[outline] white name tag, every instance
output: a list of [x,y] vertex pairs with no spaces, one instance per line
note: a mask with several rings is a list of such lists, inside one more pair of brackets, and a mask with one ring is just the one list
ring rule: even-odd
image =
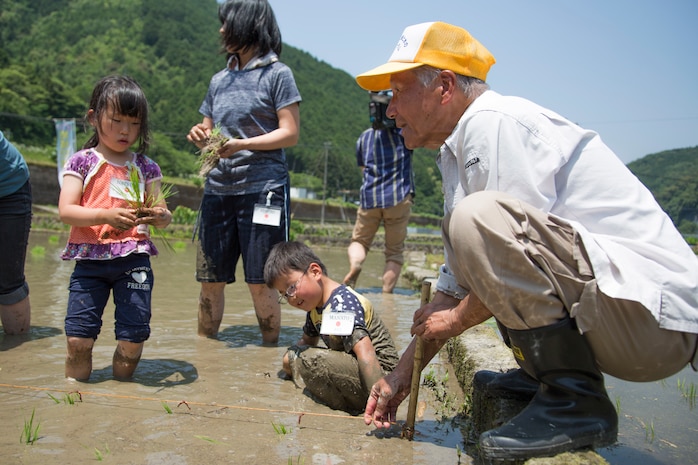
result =
[[330,335],[347,336],[352,334],[354,327],[355,315],[352,313],[346,313],[328,312],[330,311],[323,313],[320,333],[324,335]]
[[137,199],[132,185],[130,181],[116,178],[112,178],[110,181],[110,187],[109,194],[112,198],[116,198],[125,200],[130,201],[143,201],[143,195],[145,187],[143,183],[139,183],[141,195],[141,199]]
[[260,224],[272,226],[279,226],[281,221],[281,207],[270,205],[255,204],[252,221],[256,224]]

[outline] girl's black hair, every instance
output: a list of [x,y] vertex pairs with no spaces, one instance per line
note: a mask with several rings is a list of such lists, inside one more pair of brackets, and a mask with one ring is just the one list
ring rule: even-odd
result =
[[[141,87],[135,80],[127,76],[108,76],[101,79],[94,88],[88,109],[93,110],[93,122],[97,125],[101,124],[101,118],[107,111],[110,103],[113,113],[140,119],[140,127],[138,153],[146,153],[150,142],[150,136],[148,124],[148,103]],[[99,132],[95,126],[95,132],[83,146],[83,149],[96,147],[99,143]],[[91,123],[86,115],[86,128]]]
[[227,0],[219,6],[219,18],[224,28],[222,36],[222,41],[224,48],[230,47],[245,52],[256,49],[261,57],[272,51],[280,56],[282,49],[282,43],[281,34],[273,10],[267,0]]

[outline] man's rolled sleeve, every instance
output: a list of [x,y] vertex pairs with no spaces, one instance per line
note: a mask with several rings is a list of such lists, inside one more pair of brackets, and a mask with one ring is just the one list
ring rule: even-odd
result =
[[445,265],[441,265],[439,272],[439,276],[436,285],[436,290],[452,297],[462,300],[467,295],[469,291],[458,284],[455,277]]

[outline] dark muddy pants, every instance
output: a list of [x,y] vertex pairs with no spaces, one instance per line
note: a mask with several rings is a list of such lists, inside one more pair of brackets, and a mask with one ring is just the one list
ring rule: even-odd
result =
[[334,409],[356,414],[364,411],[368,397],[370,388],[362,385],[357,359],[348,353],[322,348],[292,346],[289,350],[289,358],[294,376],[300,376],[308,392],[319,401]]

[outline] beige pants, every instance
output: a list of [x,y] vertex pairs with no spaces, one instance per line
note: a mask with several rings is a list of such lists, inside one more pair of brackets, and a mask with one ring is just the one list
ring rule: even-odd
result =
[[384,253],[386,261],[392,261],[401,265],[404,263],[404,244],[413,203],[412,197],[408,195],[403,201],[392,207],[367,209],[359,208],[352,234],[352,242],[359,242],[368,253],[370,249],[374,238],[382,221],[384,227],[385,235],[385,248]]
[[698,335],[661,329],[651,313],[637,302],[609,298],[599,290],[583,245],[571,227],[560,223],[557,219],[505,194],[490,190],[469,195],[460,202],[449,217],[444,218],[444,241],[452,270],[460,285],[477,295],[499,322],[508,328],[518,330],[547,326],[571,316],[590,344],[600,369],[617,378],[633,381],[650,381],[664,378],[682,370],[693,358],[695,367]]

